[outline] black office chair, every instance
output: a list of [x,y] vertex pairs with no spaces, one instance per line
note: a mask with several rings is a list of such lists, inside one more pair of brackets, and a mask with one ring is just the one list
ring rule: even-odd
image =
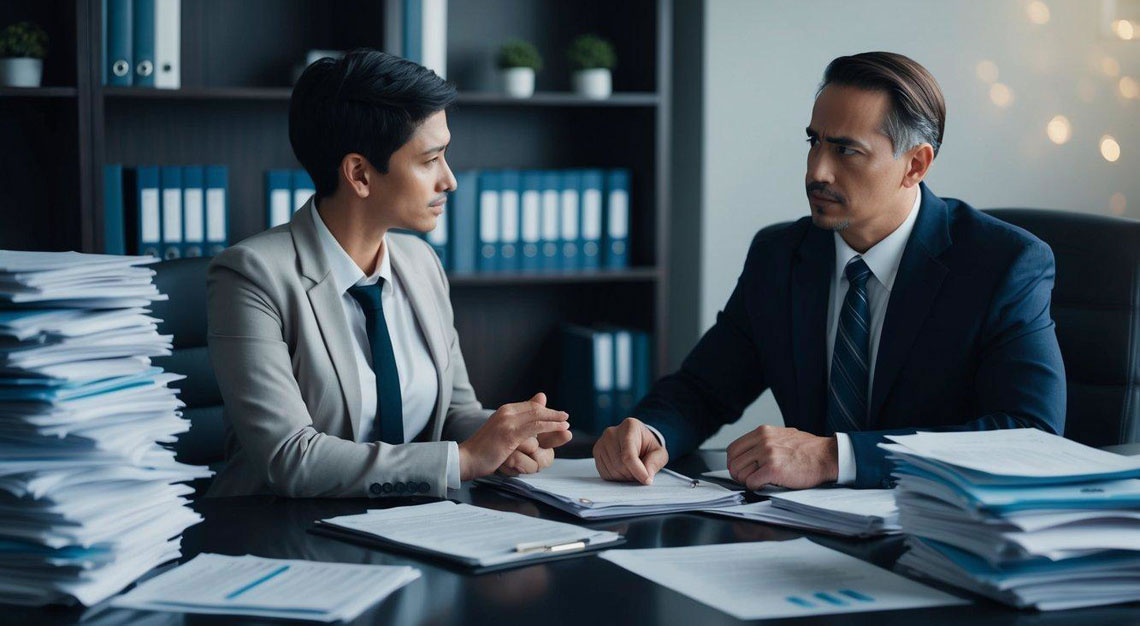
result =
[[1010,208],[985,210],[989,214],[1032,233],[1052,247],[1057,269],[1051,312],[1057,326],[1057,334],[1066,369],[1068,400],[1065,437],[1088,445],[1101,446],[1140,442],[1140,221],[1060,211]]
[[[155,283],[160,291],[168,296],[170,300],[153,303],[153,315],[162,320],[158,330],[162,334],[173,334],[173,355],[154,359],[155,364],[170,372],[185,375],[186,378],[172,385],[180,389],[180,398],[187,405],[183,412],[192,424],[190,430],[180,436],[175,447],[178,460],[190,464],[217,467],[224,462],[224,431],[222,413],[222,400],[209,359],[207,347],[206,271],[211,258],[189,258],[158,263],[152,266],[156,271]],[[205,485],[197,482],[196,486],[201,492]]]

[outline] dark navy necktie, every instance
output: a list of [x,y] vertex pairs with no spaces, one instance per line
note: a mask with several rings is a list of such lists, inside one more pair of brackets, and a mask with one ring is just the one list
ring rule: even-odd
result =
[[404,444],[401,391],[395,357],[382,306],[381,293],[381,282],[376,284],[351,287],[347,293],[361,305],[365,318],[365,324],[371,350],[372,364],[376,379],[377,409],[370,440],[394,444]]
[[870,320],[867,286],[871,271],[863,259],[858,257],[851,260],[844,269],[849,285],[842,307],[835,336],[829,386],[827,426],[830,433],[862,430],[866,422],[868,411],[867,395],[869,378]]

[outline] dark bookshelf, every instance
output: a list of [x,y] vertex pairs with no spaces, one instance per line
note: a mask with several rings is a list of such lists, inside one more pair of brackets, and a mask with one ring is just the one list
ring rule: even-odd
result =
[[[451,0],[448,4],[447,77],[460,88],[459,100],[448,116],[453,138],[448,158],[453,169],[622,167],[631,169],[630,242],[631,267],[619,270],[544,274],[458,274],[450,276],[457,327],[472,382],[486,406],[525,399],[540,388],[552,393],[556,368],[549,343],[561,323],[625,325],[654,333],[655,370],[660,373],[666,358],[668,257],[672,0]],[[102,86],[102,0],[18,0],[0,3],[0,26],[25,18],[43,25],[54,43],[45,64],[45,86],[37,89],[0,88],[0,139],[16,149],[0,159],[0,185],[5,189],[0,248],[103,251],[102,171],[106,164],[145,165],[223,164],[229,168],[229,234],[234,243],[265,229],[264,171],[298,167],[286,135],[292,71],[309,49],[384,48],[384,4],[378,0],[182,0],[180,90]],[[612,97],[596,101],[573,94],[564,49],[576,35],[594,32],[614,42],[618,57]],[[532,98],[514,99],[498,90],[493,61],[498,45],[512,36],[534,42],[547,61]]]

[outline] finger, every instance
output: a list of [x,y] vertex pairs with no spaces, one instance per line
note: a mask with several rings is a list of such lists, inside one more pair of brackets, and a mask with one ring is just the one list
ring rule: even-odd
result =
[[518,451],[531,456],[541,448],[538,439],[535,437],[531,437],[521,442],[517,448]]
[[776,481],[778,470],[774,463],[767,463],[757,468],[756,471],[750,473],[744,484],[750,490],[758,490],[763,488],[767,485]]
[[570,418],[568,412],[556,410],[542,406],[540,407],[533,407],[529,414],[527,415],[527,419],[550,421],[566,421]]
[[518,472],[515,470],[509,467],[505,463],[498,468],[497,472],[503,476],[512,477],[518,476]]
[[758,440],[764,438],[763,432],[758,428],[743,435],[735,440],[726,447],[726,454],[730,459],[755,446]]
[[522,474],[529,474],[536,473],[539,469],[538,462],[529,456],[515,450],[508,458],[507,464],[512,468]]
[[537,441],[542,448],[556,448],[569,442],[572,438],[572,434],[569,429],[564,431],[558,431],[543,433],[537,436]]
[[553,449],[543,448],[539,448],[536,452],[530,455],[537,463],[539,470],[540,471],[551,466],[554,460],[555,455]]
[[652,482],[652,477],[645,468],[639,456],[641,444],[640,431],[634,428],[623,428],[619,440],[621,445],[620,454],[620,461],[622,465],[632,476],[635,480],[649,486]]
[[643,458],[643,463],[651,479],[662,468],[668,463],[668,454],[664,448],[658,446],[648,452]]
[[621,480],[620,476],[615,472],[613,470],[611,465],[608,460],[608,455],[603,451],[596,451],[594,459],[600,475],[604,480],[615,481]]
[[530,401],[538,404],[542,406],[545,406],[547,402],[547,398],[544,392],[538,392],[532,397]]
[[761,447],[754,447],[740,452],[728,460],[728,468],[731,476],[736,480],[741,473],[750,470],[750,465],[754,465],[755,461],[762,460]]
[[519,442],[527,438],[536,437],[541,433],[567,431],[570,425],[564,421],[535,421],[526,423],[515,432],[518,438],[513,447],[517,447]]

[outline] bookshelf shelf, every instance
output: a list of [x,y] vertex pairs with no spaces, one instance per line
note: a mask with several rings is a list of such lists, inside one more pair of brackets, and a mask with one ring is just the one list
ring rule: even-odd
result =
[[[654,107],[659,105],[660,97],[657,93],[647,92],[616,93],[605,99],[591,99],[569,92],[539,92],[528,98],[513,98],[497,92],[464,91],[459,93],[457,104],[464,105],[517,107]],[[116,87],[104,87],[102,91],[105,98],[112,99],[177,100],[219,100],[289,101],[291,94],[291,87],[197,87],[172,90],[148,88]]]
[[74,87],[52,86],[46,87],[0,87],[0,98],[75,98],[78,94],[78,90]]

